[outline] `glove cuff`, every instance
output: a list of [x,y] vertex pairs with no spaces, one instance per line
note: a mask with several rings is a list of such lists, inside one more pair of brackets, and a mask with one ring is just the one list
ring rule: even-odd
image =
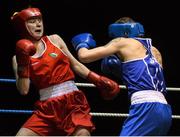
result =
[[92,71],[90,71],[87,77],[87,79],[88,81],[94,83],[92,84],[97,84],[98,79],[99,81],[100,76],[94,72]]
[[85,48],[89,49],[89,45],[86,43],[79,43],[77,47],[74,49],[77,51],[81,48]]

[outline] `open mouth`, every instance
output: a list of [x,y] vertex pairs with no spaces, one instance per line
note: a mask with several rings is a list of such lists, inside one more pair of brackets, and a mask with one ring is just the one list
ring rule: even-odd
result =
[[41,29],[37,29],[37,30],[34,31],[36,32],[41,32]]
[[41,29],[37,29],[39,30],[35,30],[36,33],[41,33]]

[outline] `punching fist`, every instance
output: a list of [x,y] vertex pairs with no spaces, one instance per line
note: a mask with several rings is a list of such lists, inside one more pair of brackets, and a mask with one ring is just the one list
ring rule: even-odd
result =
[[119,79],[121,78],[121,68],[122,66],[121,61],[116,55],[113,55],[109,56],[105,58],[101,61],[101,71],[105,74],[109,76],[113,76]]
[[16,58],[18,67],[17,72],[19,77],[24,78],[28,78],[29,76],[29,71],[30,57],[28,56],[31,56],[35,54],[36,53],[36,49],[33,43],[30,41],[26,39],[22,39],[18,41],[17,40],[16,47]]
[[104,98],[102,99],[109,100],[110,100],[116,97],[120,91],[119,85],[114,81],[106,77],[102,76],[99,75],[94,72],[90,71],[87,77],[87,80],[95,85],[96,85],[96,87],[100,90],[101,96]]
[[81,33],[83,34],[79,34],[73,37],[71,41],[73,46],[77,52],[80,48],[87,48],[88,49],[96,47],[96,42],[93,38],[92,34],[88,33]]

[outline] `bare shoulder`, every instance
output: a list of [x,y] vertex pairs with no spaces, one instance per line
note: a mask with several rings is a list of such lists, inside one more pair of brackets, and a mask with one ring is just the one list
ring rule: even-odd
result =
[[61,37],[57,34],[52,34],[54,35],[50,35],[48,36],[52,43],[56,45],[58,47],[62,48],[63,45],[64,47],[65,43]]
[[160,52],[156,47],[152,46],[151,50],[153,55],[156,59],[161,65],[162,67],[162,57]]
[[53,38],[57,38],[61,37],[57,34],[51,34],[53,35],[49,35],[49,37]]
[[151,50],[153,54],[160,55],[162,54],[160,52],[156,47],[152,46]]
[[159,51],[156,47],[152,46],[152,50],[154,51],[158,51],[159,53]]
[[118,37],[119,38],[114,38],[114,39],[109,42],[111,42],[115,43],[124,42],[128,40],[128,38]]
[[110,41],[107,45],[108,46],[109,45],[117,47],[121,47],[125,45],[128,45],[129,44],[131,40],[128,38],[119,37],[117,38],[116,38]]
[[54,43],[55,43],[59,40],[57,39],[60,39],[60,36],[57,34],[53,34],[48,36],[50,40]]

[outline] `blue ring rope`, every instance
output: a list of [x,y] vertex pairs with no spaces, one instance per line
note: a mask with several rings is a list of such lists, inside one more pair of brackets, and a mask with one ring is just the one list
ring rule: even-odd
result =
[[16,79],[0,79],[0,82],[7,83],[16,83]]
[[21,114],[32,114],[33,111],[31,110],[13,110],[15,109],[11,110],[5,109],[0,109],[0,113],[8,113]]

